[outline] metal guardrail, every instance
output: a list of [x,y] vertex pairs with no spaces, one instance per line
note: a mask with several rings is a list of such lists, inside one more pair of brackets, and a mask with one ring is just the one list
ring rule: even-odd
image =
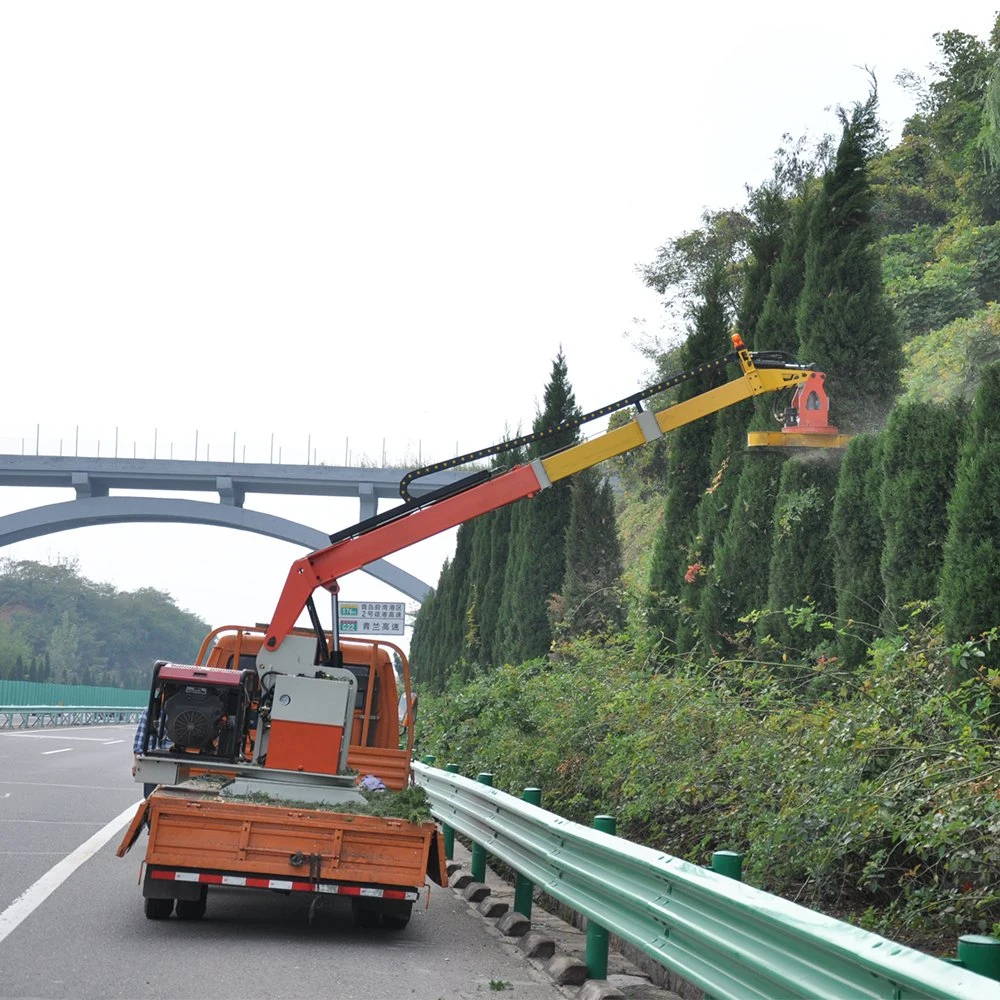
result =
[[854,1000],[1000,1000],[1000,983],[671,856],[577,824],[486,785],[415,761],[415,781],[426,789],[434,816],[480,845],[550,894],[719,1000]]
[[0,730],[53,728],[63,726],[114,724],[127,724],[136,725],[145,706],[132,708],[117,706],[108,707],[48,706],[0,706]]

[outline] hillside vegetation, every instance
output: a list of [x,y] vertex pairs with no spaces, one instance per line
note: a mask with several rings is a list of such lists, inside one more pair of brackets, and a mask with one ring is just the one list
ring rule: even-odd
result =
[[[454,556],[417,618],[411,659],[421,690],[421,748],[472,772],[489,769],[508,791],[538,784],[548,808],[586,823],[598,812],[615,812],[622,835],[704,864],[716,849],[743,850],[750,882],[898,937],[929,942],[1000,925],[1000,757],[997,740],[1000,601],[1000,18],[987,41],[954,30],[936,36],[941,58],[926,81],[909,74],[917,109],[893,148],[883,140],[875,79],[866,98],[839,110],[840,133],[812,147],[785,137],[770,178],[749,189],[746,205],[704,212],[700,229],[669,239],[641,274],[687,324],[678,341],[650,354],[655,380],[724,356],[734,327],[754,349],[785,351],[827,373],[832,421],[853,438],[846,450],[800,454],[746,449],[747,430],[774,429],[774,398],[739,404],[614,462],[581,484],[560,484],[533,500],[462,526]],[[536,429],[571,421],[578,414],[566,356],[554,363]],[[711,388],[717,375],[707,372],[650,402],[658,408]],[[516,461],[554,451],[544,440]]]
[[147,689],[155,659],[192,662],[210,626],[193,614],[180,610],[168,594],[149,588],[126,593],[82,577],[75,562],[60,562],[53,565],[7,559],[0,560],[0,679],[22,680]]

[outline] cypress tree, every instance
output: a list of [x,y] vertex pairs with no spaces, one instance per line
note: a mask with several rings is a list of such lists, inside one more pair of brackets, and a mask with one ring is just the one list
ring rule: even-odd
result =
[[792,202],[783,195],[778,184],[770,183],[751,192],[749,203],[751,223],[748,231],[747,244],[750,256],[746,272],[746,278],[737,317],[737,328],[751,346],[756,347],[758,330],[770,292],[777,268],[790,235],[790,226],[792,215]]
[[743,465],[731,514],[717,549],[713,571],[702,597],[700,619],[709,648],[721,655],[734,652],[739,645],[738,637],[743,628],[739,620],[751,611],[764,608],[767,600],[767,573],[771,552],[772,522],[781,469],[786,457],[776,453],[756,452],[748,455]]
[[[503,637],[501,649],[504,660],[519,662],[546,654],[551,644],[551,631],[548,608],[550,598],[561,591],[566,565],[565,539],[570,513],[570,483],[563,481],[541,491],[535,498],[515,504],[511,516],[509,549],[500,608],[500,619]],[[544,391],[543,408],[536,416],[533,427],[535,433],[554,428],[581,415],[569,380],[566,361],[560,347]],[[556,431],[530,446],[528,458],[542,457],[579,441],[578,429]]]
[[834,554],[834,579],[839,629],[838,654],[847,666],[855,666],[862,662],[867,646],[876,635],[884,606],[884,593],[880,565],[884,541],[884,532],[879,510],[879,497],[883,472],[879,436],[863,434],[851,440],[844,455],[833,506],[831,537]]
[[768,570],[768,610],[772,613],[759,621],[758,636],[772,638],[788,650],[804,646],[804,635],[795,631],[780,612],[787,607],[798,607],[810,599],[820,613],[832,614],[836,607],[836,595],[833,583],[833,552],[829,536],[831,517],[841,457],[834,452],[815,456],[800,456],[784,464],[775,503],[772,534],[772,552]]
[[[650,563],[647,617],[651,626],[665,638],[676,643],[681,638],[680,648],[689,648],[691,640],[689,621],[694,607],[684,590],[685,580],[696,554],[696,513],[699,499],[710,481],[710,452],[715,423],[714,415],[682,426],[672,433],[669,444],[667,486],[663,516],[656,534]],[[702,298],[692,311],[692,328],[682,352],[684,370],[717,359],[727,352],[729,325],[723,295],[725,284],[725,270],[720,263],[710,271],[701,289]],[[681,384],[678,401],[686,400],[726,382],[725,371],[713,369]],[[683,623],[684,635],[679,635]]]
[[561,595],[562,617],[567,632],[573,634],[604,634],[624,627],[624,611],[620,597],[621,553],[617,530],[613,496],[610,483],[594,469],[586,469],[574,476],[571,485],[571,506],[566,548],[566,571]]
[[[787,457],[784,453],[755,450],[745,455],[726,527],[716,546],[712,570],[702,594],[699,617],[703,636],[711,649],[720,655],[735,651],[741,627],[739,619],[751,611],[765,608],[768,590],[767,569],[770,561],[773,514],[782,465]],[[804,251],[807,240],[810,201],[805,193],[793,203],[789,233],[774,268],[762,312],[756,324],[755,347],[793,353],[797,350],[796,310],[804,279]],[[773,397],[765,397],[754,401],[750,429],[773,430],[777,426],[772,415]]]
[[490,541],[494,511],[476,518],[473,522],[470,565],[468,575],[468,592],[466,610],[467,621],[463,643],[463,659],[472,664],[483,664],[482,616],[483,610],[483,598],[490,571]]
[[491,513],[489,527],[489,570],[482,594],[479,619],[479,633],[482,659],[484,663],[495,666],[501,664],[503,653],[502,647],[501,608],[504,581],[507,568],[513,508],[508,506]]
[[[496,662],[494,656],[495,634],[507,557],[507,548],[511,511],[509,506],[481,516],[473,521],[473,535],[469,572],[463,657],[469,664],[490,665]],[[491,465],[494,474],[511,469],[524,459],[520,448],[493,457]],[[504,440],[510,440],[510,435],[505,433]]]
[[872,197],[865,165],[879,147],[880,129],[877,117],[877,95],[874,89],[865,104],[855,104],[850,113],[840,109],[843,131],[833,168],[827,172],[811,213],[803,290],[798,303],[797,323],[802,356],[826,372],[831,401],[831,421],[846,430],[878,429],[898,392],[902,355],[889,302],[884,292],[876,232],[872,219]]
[[[697,515],[698,561],[701,571],[692,574],[692,584],[702,592],[694,598],[698,632],[712,648],[717,644],[714,638],[718,625],[712,583],[716,576],[716,559],[736,498],[747,448],[746,431],[755,407],[750,400],[720,411],[717,415],[709,460],[711,481],[699,500]],[[759,320],[770,290],[773,273],[788,235],[790,207],[776,183],[759,188],[751,194],[749,204],[751,224],[746,238],[750,256],[736,326],[748,344],[756,345]]]
[[912,403],[897,407],[890,416],[884,435],[881,505],[881,515],[885,539],[881,562],[881,570],[886,602],[886,624],[892,624],[904,603],[936,598],[948,523],[947,502],[953,485],[959,445],[960,419],[958,410],[952,405],[943,406],[930,403]]
[[[415,617],[411,639],[409,658],[414,680],[432,690],[440,690],[442,678],[439,668],[439,661],[434,650],[436,631],[437,591],[431,590],[425,597]],[[447,560],[442,570],[442,576],[447,566]]]
[[957,467],[955,486],[949,507],[949,521],[940,587],[945,632],[950,642],[960,642],[1000,625],[1000,364],[994,363],[984,369],[982,380],[975,396]]
[[449,677],[461,665],[465,643],[467,618],[471,599],[469,577],[472,554],[472,544],[475,525],[474,519],[458,526],[455,554],[451,562],[446,589],[442,590],[443,619],[441,623],[442,662]]
[[805,282],[805,258],[809,235],[809,223],[815,198],[814,185],[809,185],[792,203],[788,234],[771,274],[771,279],[754,335],[755,346],[761,349],[783,351],[794,354],[799,350],[799,336],[797,322],[799,300]]

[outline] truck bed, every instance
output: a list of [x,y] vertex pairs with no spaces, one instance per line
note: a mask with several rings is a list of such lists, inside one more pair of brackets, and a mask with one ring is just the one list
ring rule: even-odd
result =
[[147,866],[302,880],[419,888],[428,877],[441,886],[447,885],[443,840],[434,822],[415,824],[406,820],[281,805],[228,801],[215,793],[178,788],[159,788],[140,806],[116,853],[121,858],[137,840],[144,822],[149,822],[149,836],[145,859]]

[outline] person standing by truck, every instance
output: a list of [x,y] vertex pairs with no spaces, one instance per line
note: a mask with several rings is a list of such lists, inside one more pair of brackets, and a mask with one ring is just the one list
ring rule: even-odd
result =
[[[136,757],[147,749],[146,744],[148,729],[148,708],[144,708],[140,716],[133,744],[133,752]],[[161,745],[154,735],[153,748],[169,749],[171,744],[169,739],[165,737]],[[144,798],[148,798],[152,791],[157,787],[155,783],[143,782]],[[131,771],[134,777],[137,768],[135,763]]]

